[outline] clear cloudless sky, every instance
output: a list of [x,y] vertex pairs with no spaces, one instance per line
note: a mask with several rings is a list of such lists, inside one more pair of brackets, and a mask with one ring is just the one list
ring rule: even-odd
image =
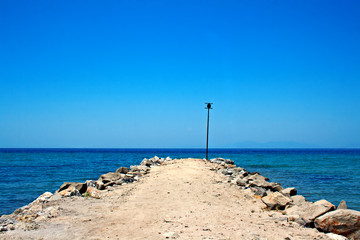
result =
[[37,1],[0,0],[0,147],[119,147],[196,148],[205,146],[207,113],[204,102],[214,102],[210,115],[210,147],[360,147],[360,1],[295,1],[255,0],[217,1],[207,0],[171,1],[121,0],[93,1]]

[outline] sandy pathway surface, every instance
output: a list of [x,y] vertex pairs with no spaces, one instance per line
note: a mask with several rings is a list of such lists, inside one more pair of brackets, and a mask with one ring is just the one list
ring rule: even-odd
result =
[[285,239],[328,239],[326,235],[314,229],[304,228],[295,223],[287,222],[286,217],[279,212],[265,210],[262,201],[247,195],[245,190],[241,190],[236,185],[232,185],[225,180],[225,176],[214,171],[214,165],[203,160],[195,159],[183,159],[168,162],[161,166],[151,168],[151,172],[137,182],[115,187],[101,191],[101,199],[78,197],[64,198],[50,202],[48,204],[61,207],[58,216],[39,223],[39,229],[35,230],[25,231],[18,229],[0,235],[4,239],[146,239]]

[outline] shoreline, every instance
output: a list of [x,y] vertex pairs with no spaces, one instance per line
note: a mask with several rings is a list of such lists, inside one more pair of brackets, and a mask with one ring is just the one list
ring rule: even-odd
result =
[[[258,205],[258,209],[251,211],[259,211],[263,213],[271,212],[283,221],[299,229],[312,229],[316,231],[310,234],[317,234],[324,239],[336,239],[330,234],[324,234],[310,227],[315,227],[323,231],[327,231],[345,235],[350,239],[357,239],[360,235],[360,230],[349,230],[352,223],[346,222],[347,226],[346,232],[342,232],[333,224],[329,224],[328,214],[333,218],[334,213],[342,213],[342,216],[352,214],[356,217],[359,216],[354,227],[359,227],[360,215],[358,211],[350,210],[346,209],[346,204],[341,204],[339,209],[326,200],[321,200],[314,203],[308,202],[305,198],[300,195],[296,195],[296,188],[291,188],[283,189],[280,184],[269,182],[267,178],[256,172],[251,173],[242,168],[235,166],[233,160],[217,158],[218,159],[212,159],[208,162],[203,160],[193,159],[191,161],[200,162],[205,166],[205,170],[209,171],[215,176],[221,178],[221,183],[225,184],[227,187],[234,188],[244,196],[248,197]],[[104,193],[111,194],[117,188],[131,188],[132,185],[142,184],[143,180],[152,177],[152,172],[160,167],[175,164],[180,164],[191,160],[181,159],[161,158],[155,157],[150,159],[144,159],[140,165],[132,166],[128,169],[124,167],[119,168],[116,172],[101,175],[97,181],[89,180],[84,183],[64,183],[55,194],[47,193],[42,195],[32,203],[14,211],[12,214],[2,216],[0,220],[2,232],[0,239],[4,236],[17,238],[24,234],[24,229],[34,233],[39,232],[46,224],[54,221],[62,216],[62,212],[61,205],[69,201],[77,200],[82,201],[86,199],[93,201],[104,199]]]

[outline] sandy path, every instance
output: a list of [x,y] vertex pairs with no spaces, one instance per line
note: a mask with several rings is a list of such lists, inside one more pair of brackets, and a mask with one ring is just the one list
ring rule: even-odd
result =
[[314,229],[307,229],[293,223],[288,223],[285,216],[280,213],[262,210],[263,203],[259,200],[245,194],[245,190],[240,190],[237,186],[227,183],[224,176],[210,169],[213,165],[202,160],[188,159],[169,162],[159,167],[152,168],[150,174],[145,177],[138,182],[113,188],[109,191],[103,191],[100,199],[74,197],[55,201],[51,204],[59,204],[61,210],[58,217],[54,218],[49,221],[41,223],[38,230],[27,231],[17,230],[7,232],[5,236],[0,234],[0,238],[15,239],[27,238],[44,239],[164,239],[168,236],[179,239],[328,239],[325,235]]

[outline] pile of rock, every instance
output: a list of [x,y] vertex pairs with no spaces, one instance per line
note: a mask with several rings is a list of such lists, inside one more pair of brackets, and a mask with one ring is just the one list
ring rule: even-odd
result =
[[220,172],[228,177],[227,181],[237,185],[246,191],[249,195],[262,200],[269,210],[279,210],[286,215],[289,222],[295,222],[306,227],[315,227],[320,231],[338,234],[345,236],[349,239],[360,239],[360,212],[346,209],[346,204],[343,200],[338,207],[323,199],[313,203],[308,201],[301,195],[297,195],[297,190],[294,188],[288,188],[284,189],[279,183],[269,182],[269,179],[256,172],[251,173],[242,168],[235,166],[232,160],[220,158],[215,158],[210,160],[211,163],[215,163],[216,167],[212,169]]
[[146,166],[149,167],[154,166],[158,166],[165,162],[174,160],[169,157],[164,158],[160,158],[156,156],[154,157],[149,159],[145,158],[141,163],[140,165]]
[[4,231],[13,230],[17,227],[21,227],[25,230],[30,230],[37,229],[39,225],[37,224],[38,222],[46,219],[55,217],[58,215],[60,208],[57,206],[52,206],[49,204],[47,204],[49,200],[53,195],[53,194],[49,192],[45,192],[45,193],[41,195],[35,200],[29,204],[23,207],[16,210],[11,214],[6,216],[2,216],[0,219],[0,231]]
[[149,159],[145,158],[140,165],[130,166],[130,169],[126,167],[122,167],[118,168],[115,172],[111,172],[101,175],[97,181],[91,180],[87,180],[85,183],[73,182],[70,183],[66,182],[55,192],[63,197],[80,196],[88,196],[96,198],[99,198],[99,190],[103,190],[108,188],[110,186],[127,184],[139,180],[139,178],[145,175],[150,172],[150,168],[154,166],[158,166],[167,161],[173,160],[169,157],[165,158],[160,158],[156,156]]
[[43,194],[30,204],[16,210],[12,214],[1,216],[0,221],[0,231],[14,230],[16,226],[22,226],[25,230],[36,229],[38,226],[37,222],[38,222],[48,218],[56,217],[60,209],[56,206],[51,206],[50,201],[58,200],[58,199],[66,197],[85,197],[100,198],[100,191],[104,190],[111,186],[128,184],[137,181],[142,177],[150,172],[150,168],[153,167],[158,166],[164,163],[173,160],[169,157],[163,159],[156,156],[149,159],[145,158],[139,165],[130,166],[130,169],[126,167],[120,167],[115,172],[111,172],[101,175],[98,180],[88,180],[84,183],[78,182],[66,182],[60,186],[60,187],[54,194],[47,192]]

